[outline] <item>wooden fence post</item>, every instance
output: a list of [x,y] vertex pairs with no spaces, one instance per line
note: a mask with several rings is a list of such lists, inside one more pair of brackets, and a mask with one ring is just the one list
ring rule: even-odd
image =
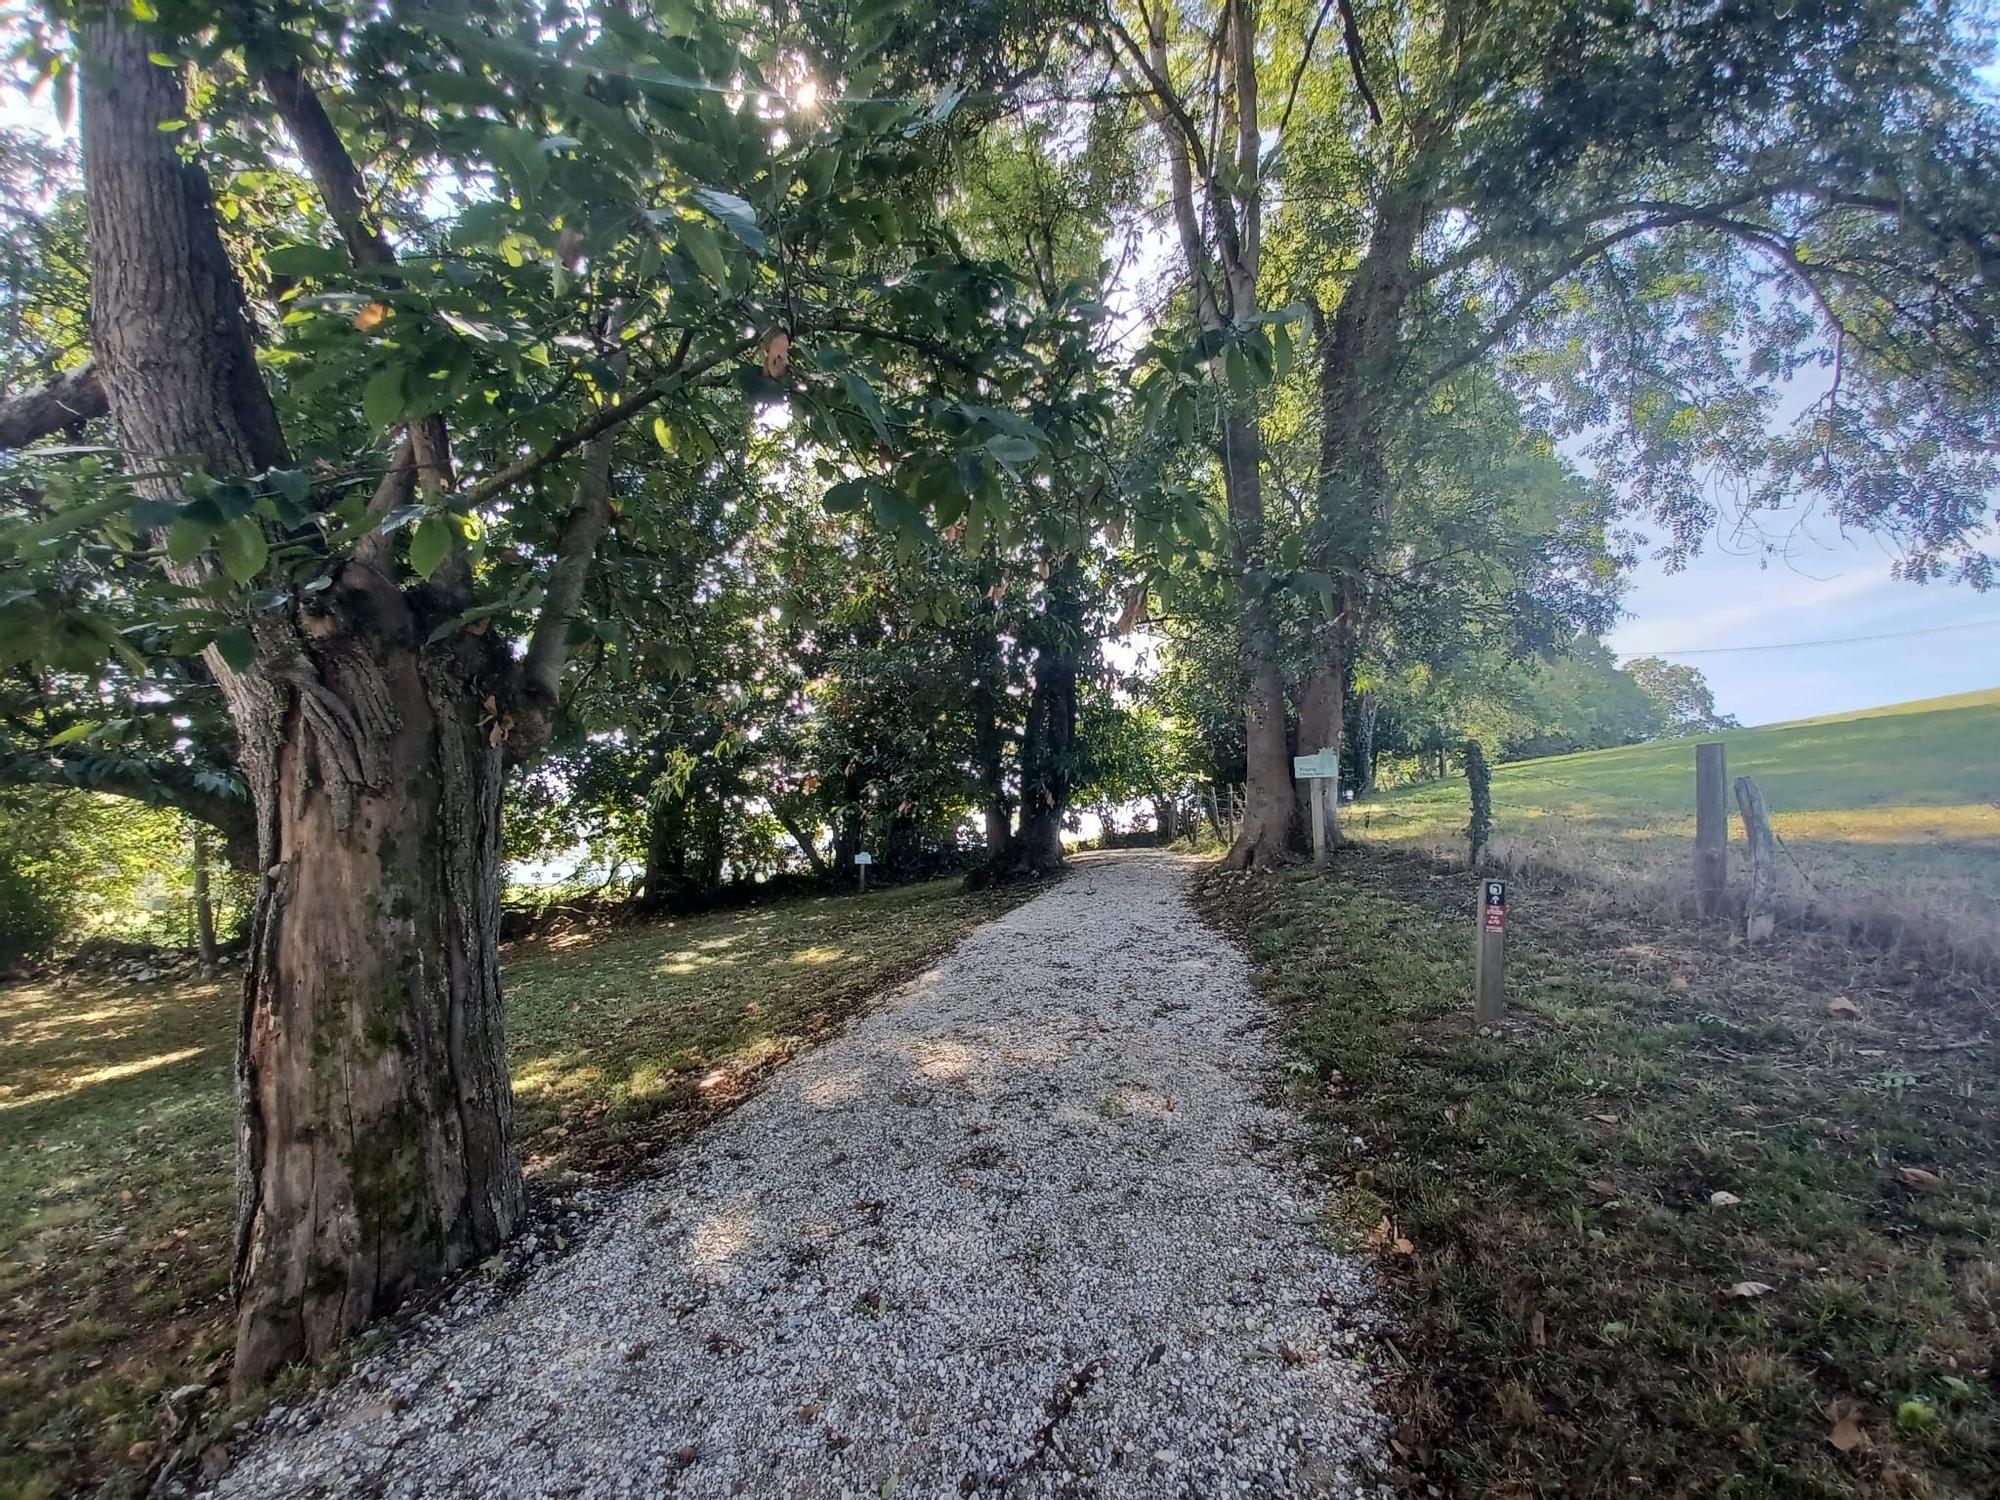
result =
[[1695,863],[1697,910],[1703,917],[1713,917],[1722,910],[1727,887],[1728,789],[1725,746],[1717,741],[1695,746],[1696,780],[1696,834]]
[[1776,839],[1770,824],[1766,801],[1759,785],[1752,778],[1744,777],[1734,781],[1735,795],[1745,828],[1751,856],[1751,886],[1747,909],[1746,938],[1752,944],[1767,939],[1774,934],[1778,880]]

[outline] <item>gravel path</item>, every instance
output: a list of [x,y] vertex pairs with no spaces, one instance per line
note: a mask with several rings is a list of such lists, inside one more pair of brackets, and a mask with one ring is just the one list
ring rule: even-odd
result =
[[215,1492],[224,1495],[828,1497],[1354,1495],[1381,1436],[1364,1362],[1372,1317],[1364,1269],[1328,1250],[1297,1162],[1295,1122],[1265,1099],[1277,1064],[1240,956],[1201,926],[1181,894],[1186,865],[1156,853],[1089,856],[1065,882],[986,927],[835,1040],[779,1072],[760,1095],[692,1140],[665,1175],[623,1192],[576,1246],[504,1298],[474,1277],[444,1309],[322,1398],[273,1416]]

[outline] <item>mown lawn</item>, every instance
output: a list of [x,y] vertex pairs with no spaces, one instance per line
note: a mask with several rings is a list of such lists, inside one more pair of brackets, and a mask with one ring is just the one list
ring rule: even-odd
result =
[[[1945,924],[2000,951],[2000,780],[2000,690],[1885,707],[1857,714],[1708,736],[1726,744],[1730,776],[1754,776],[1767,794],[1776,831],[1788,849],[1781,876],[1792,898],[1850,904],[1884,901],[1918,922]],[[1501,765],[1492,776],[1497,845],[1501,855],[1590,872],[1598,879],[1690,879],[1694,739],[1685,739]],[[1403,789],[1351,809],[1352,831],[1371,840],[1430,850],[1462,846],[1468,799],[1462,777]],[[1746,857],[1733,811],[1734,864],[1740,877]]]
[[[128,1494],[192,1411],[173,1392],[220,1376],[229,1351],[226,1271],[234,1198],[231,1092],[236,1001],[234,975],[217,982],[110,984],[85,978],[0,988],[0,1496],[37,1496],[102,1485],[108,1494]],[[604,931],[582,931],[520,946],[507,959],[508,1021],[519,1130],[532,1182],[630,1166],[742,1095],[760,1072],[829,1032],[874,993],[937,957],[973,926],[1033,893],[1022,889],[967,895],[949,881]]]
[[1202,899],[1215,918],[1245,936],[1294,1049],[1289,1084],[1311,1119],[1347,1232],[1376,1256],[1401,1329],[1388,1371],[1406,1477],[1451,1495],[1830,1497],[2000,1495],[2000,1195],[2000,1086],[1992,990],[1794,932],[1755,952],[1731,943],[1728,929],[1661,917],[1656,903],[1622,906],[1546,876],[1517,884],[1510,906],[1510,1021],[1488,1036],[1470,1025],[1474,878],[1411,856],[1346,849],[1330,878],[1208,876]]

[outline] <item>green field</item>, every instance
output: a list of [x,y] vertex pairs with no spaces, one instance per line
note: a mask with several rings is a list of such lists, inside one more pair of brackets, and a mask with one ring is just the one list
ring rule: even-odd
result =
[[[2000,942],[2000,739],[2000,689],[1709,736],[1727,745],[1730,776],[1754,776],[1764,789],[1786,852],[1781,877],[1785,897],[1839,911],[1876,907],[1984,946]],[[1500,765],[1492,776],[1497,855],[1513,863],[1538,862],[1607,880],[1651,884],[1669,892],[1692,885],[1693,738]],[[1462,777],[1402,789],[1357,805],[1349,814],[1348,832],[1397,845],[1462,852],[1468,800]],[[1741,827],[1732,815],[1732,878],[1744,876]]]

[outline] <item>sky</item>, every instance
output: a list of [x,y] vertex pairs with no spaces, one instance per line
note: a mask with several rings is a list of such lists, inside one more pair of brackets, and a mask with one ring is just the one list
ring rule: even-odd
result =
[[1982,595],[1961,586],[1905,583],[1889,577],[1890,559],[1870,539],[1838,540],[1794,549],[1790,559],[1771,563],[1713,544],[1685,570],[1671,574],[1650,560],[1638,568],[1625,603],[1629,617],[1606,637],[1620,656],[1659,655],[1700,668],[1714,692],[1718,710],[1750,726],[2000,686],[2000,591]]
[[[1958,586],[1901,583],[1890,576],[1891,557],[1869,538],[1823,535],[1796,539],[1785,558],[1769,560],[1717,537],[1686,568],[1673,573],[1649,558],[1636,569],[1625,602],[1627,618],[1606,637],[1620,656],[1660,655],[1699,667],[1714,690],[1718,710],[1749,724],[1763,724],[1922,698],[2000,687],[2000,590],[1984,596]],[[0,123],[54,130],[45,99],[26,101],[10,88],[0,87]],[[1985,73],[1988,84],[2000,89],[2000,63]]]

